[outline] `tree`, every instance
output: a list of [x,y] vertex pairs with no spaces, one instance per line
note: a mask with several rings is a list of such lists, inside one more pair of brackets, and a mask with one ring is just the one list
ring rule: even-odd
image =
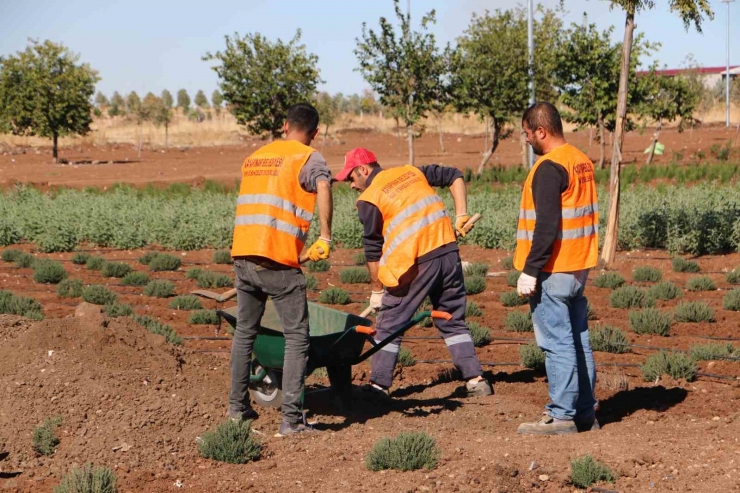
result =
[[313,100],[313,103],[319,114],[319,121],[324,124],[324,132],[320,152],[323,152],[324,147],[330,126],[335,123],[336,117],[338,113],[335,101],[327,92],[321,92],[316,94]]
[[108,99],[102,92],[98,91],[95,96],[95,105],[99,108],[106,107],[110,105],[110,103]]
[[196,94],[194,101],[195,105],[199,107],[199,108],[206,109],[210,107],[207,97],[205,95],[202,90],[199,90]]
[[[126,109],[127,113],[136,123],[138,127],[139,140],[138,147],[138,157],[141,158],[142,144],[142,125],[144,121],[148,119],[148,112],[149,107],[144,105],[136,92],[132,91],[126,98]],[[147,97],[151,96],[156,98],[152,93],[148,93]]]
[[0,130],[17,135],[34,135],[52,139],[54,163],[58,162],[58,137],[69,135],[86,135],[90,130],[93,106],[91,102],[96,82],[100,80],[97,73],[87,64],[80,64],[78,55],[73,54],[64,46],[47,40],[42,43],[32,41],[25,51],[6,57],[0,57]]
[[[635,26],[635,14],[643,10],[649,10],[655,7],[654,0],[611,0],[611,8],[618,7],[625,11],[625,27],[620,70],[616,124],[615,129],[610,174],[609,203],[607,226],[607,230],[604,241],[601,259],[605,267],[610,267],[615,257],[618,237],[621,152],[627,112],[627,107],[629,76],[629,71]],[[669,0],[669,11],[679,14],[687,30],[693,23],[698,32],[701,32],[701,24],[705,16],[712,20],[714,15],[707,0]]]
[[122,96],[116,91],[112,96],[110,102],[110,107],[108,111],[109,116],[113,117],[125,114],[125,107],[126,103]]
[[161,96],[160,95],[163,104],[166,108],[171,109],[173,108],[174,102],[173,98],[171,94],[168,90],[166,90],[166,89],[162,91]]
[[[165,148],[168,148],[168,129],[173,117],[172,103],[171,96],[169,102],[164,97],[158,98],[150,93],[144,100],[143,105],[145,109],[144,112],[148,120],[150,120],[156,127],[164,126],[165,130]],[[164,91],[164,93],[170,94]]]
[[219,116],[221,111],[223,102],[223,97],[220,91],[217,89],[212,92],[211,101],[214,108],[215,113]]
[[305,45],[300,44],[301,31],[300,28],[287,44],[280,39],[273,43],[261,34],[247,34],[241,38],[237,32],[233,37],[225,36],[226,46],[225,50],[214,53],[206,53],[202,60],[218,63],[213,68],[220,78],[219,86],[225,100],[238,123],[246,126],[251,133],[259,135],[268,135],[273,139],[281,136],[284,121],[289,107],[298,102],[310,101],[320,80],[317,66],[318,58],[315,54],[307,53]]
[[184,115],[187,115],[190,107],[191,100],[186,90],[184,89],[180,89],[177,94],[177,107],[181,109]]
[[[434,35],[428,31],[428,26],[436,22],[434,9],[421,18],[421,32],[412,31],[410,13],[403,15],[398,0],[393,0],[400,31],[397,35],[393,25],[384,17],[379,18],[380,28],[379,33],[367,28],[367,24],[363,23],[361,39],[357,39],[357,46],[354,52],[359,62],[359,70],[375,92],[379,95],[381,104],[392,108],[395,117],[401,119],[406,127],[410,163],[414,164],[414,150],[415,124],[431,109],[436,93],[435,89],[445,67],[438,49]],[[422,129],[416,129],[420,135]]]
[[[477,113],[482,120],[490,121],[492,134],[491,148],[484,155],[477,170],[479,174],[498,147],[500,141],[513,134],[512,128],[505,132],[505,124],[514,121],[515,128],[519,126],[519,119],[528,105],[529,93],[528,86],[527,11],[520,7],[512,10],[496,10],[493,15],[487,12],[482,16],[474,14],[467,30],[458,40],[451,62],[451,86],[455,105],[459,111]],[[562,33],[562,24],[558,16],[558,12],[538,7],[539,19],[535,19],[534,28],[535,45],[534,68],[536,100],[555,101],[553,74],[555,67],[555,56]]]

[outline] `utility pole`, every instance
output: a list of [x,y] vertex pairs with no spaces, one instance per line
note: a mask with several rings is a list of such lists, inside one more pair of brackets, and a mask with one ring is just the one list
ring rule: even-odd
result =
[[730,3],[735,0],[721,0],[721,2],[727,4],[727,34],[726,57],[726,127],[730,127]]
[[[528,72],[529,80],[528,84],[529,94],[529,106],[533,105],[535,101],[534,63],[534,37],[533,33],[534,13],[533,0],[528,0]],[[532,168],[534,164],[534,151],[530,145],[528,150],[529,158],[529,167]]]

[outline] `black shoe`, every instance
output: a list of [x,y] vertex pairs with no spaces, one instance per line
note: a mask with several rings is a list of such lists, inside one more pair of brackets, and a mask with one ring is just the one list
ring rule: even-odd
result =
[[251,407],[241,411],[229,411],[228,418],[234,421],[256,420],[259,416],[257,412]]
[[574,422],[579,432],[594,431],[600,430],[600,425],[595,415],[584,417],[575,416]]
[[278,432],[274,437],[284,437],[296,434],[303,433],[308,433],[316,431],[309,425],[301,423],[290,423],[283,421],[280,426]]

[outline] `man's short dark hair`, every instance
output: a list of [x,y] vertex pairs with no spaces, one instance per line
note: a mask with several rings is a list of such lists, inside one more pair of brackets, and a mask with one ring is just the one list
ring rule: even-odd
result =
[[287,114],[287,121],[291,128],[309,134],[313,133],[319,126],[319,113],[310,103],[299,103],[289,107]]
[[563,130],[561,117],[555,106],[547,102],[538,102],[529,107],[523,114],[522,121],[532,132],[541,126],[547,133],[556,137],[563,137]]

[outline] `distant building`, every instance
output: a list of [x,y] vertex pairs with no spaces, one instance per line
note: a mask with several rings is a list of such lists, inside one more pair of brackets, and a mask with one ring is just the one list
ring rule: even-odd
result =
[[[678,69],[667,69],[657,70],[655,74],[668,77],[687,75],[695,73],[699,75],[705,87],[709,89],[713,89],[717,87],[720,82],[724,83],[726,74],[726,65],[719,67],[701,67]],[[730,66],[729,72],[732,81],[740,75],[740,66]],[[648,74],[650,71],[638,71],[636,75],[641,75]]]

